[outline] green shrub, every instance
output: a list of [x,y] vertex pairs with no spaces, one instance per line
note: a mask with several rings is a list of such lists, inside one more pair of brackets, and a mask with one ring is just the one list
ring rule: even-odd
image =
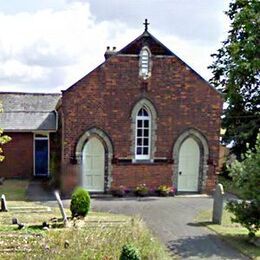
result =
[[70,209],[73,217],[81,216],[84,217],[86,216],[89,210],[90,206],[90,197],[88,191],[83,188],[77,187],[79,188],[76,188],[72,195],[71,200]]
[[226,206],[228,210],[234,214],[234,217],[231,218],[231,221],[234,222],[239,223],[243,226],[248,229],[249,232],[248,235],[250,239],[254,239],[255,237],[256,232],[260,229],[260,204],[255,201],[248,201],[242,200],[244,201],[232,201],[228,202],[227,206]]
[[141,260],[141,257],[139,252],[137,248],[130,244],[128,244],[123,246],[121,254],[119,259],[122,260]]
[[229,169],[232,180],[234,186],[239,189],[241,193],[244,200],[243,201],[233,202],[232,201],[227,204],[227,209],[236,216],[232,219],[233,222],[237,222],[249,230],[249,238],[252,239],[254,238],[256,233],[260,228],[260,194],[259,190],[260,176],[260,133],[257,138],[255,149],[249,149],[244,156],[242,161],[240,162],[236,160],[231,165]]

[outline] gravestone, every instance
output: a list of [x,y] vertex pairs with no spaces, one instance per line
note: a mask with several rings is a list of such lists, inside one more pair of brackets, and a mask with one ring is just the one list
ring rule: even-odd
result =
[[0,177],[0,185],[3,185],[5,180],[5,178],[4,177]]
[[66,226],[68,221],[67,218],[62,202],[58,191],[55,191],[54,193],[59,206],[59,208],[61,212],[64,224],[64,226]]
[[215,224],[221,224],[222,220],[223,207],[224,199],[224,192],[222,184],[218,184],[216,187],[213,197],[214,199],[213,205],[213,209],[212,222]]
[[2,194],[1,199],[1,211],[3,212],[7,212],[8,210],[5,196],[6,195]]

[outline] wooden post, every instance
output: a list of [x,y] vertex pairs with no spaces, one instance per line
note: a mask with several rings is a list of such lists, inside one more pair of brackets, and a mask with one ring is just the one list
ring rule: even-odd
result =
[[54,191],[54,194],[58,203],[60,211],[61,211],[62,216],[64,224],[64,226],[66,226],[68,221],[67,218],[62,202],[58,191]]
[[218,184],[216,187],[216,189],[213,196],[214,200],[213,207],[213,211],[212,220],[214,224],[221,224],[222,220],[223,207],[224,199],[224,192],[222,184]]
[[7,212],[8,210],[5,196],[6,195],[2,194],[1,199],[1,211],[3,212]]

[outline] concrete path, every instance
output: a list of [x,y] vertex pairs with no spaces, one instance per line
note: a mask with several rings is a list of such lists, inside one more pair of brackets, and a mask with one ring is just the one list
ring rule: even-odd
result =
[[134,198],[118,199],[114,198],[108,199],[96,199],[92,200],[92,208],[96,211],[103,211],[115,213],[119,213],[134,216],[140,216],[147,224],[158,238],[175,254],[179,255],[181,259],[248,259],[222,241],[216,234],[205,227],[201,226],[194,222],[194,217],[197,215],[199,211],[212,208],[212,199],[208,197],[180,197],[161,198],[150,197],[138,199]]

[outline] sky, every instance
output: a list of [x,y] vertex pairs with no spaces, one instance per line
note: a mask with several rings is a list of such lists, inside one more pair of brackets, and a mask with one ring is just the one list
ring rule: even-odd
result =
[[221,47],[221,42],[226,39],[229,26],[229,21],[224,13],[228,8],[229,0],[82,0],[0,0],[0,91],[37,92],[59,92],[66,89],[104,61],[104,53],[107,46],[116,46],[118,51],[144,32],[143,22],[146,17],[150,23],[148,31],[208,81],[212,75],[208,67],[212,62],[211,54]]

